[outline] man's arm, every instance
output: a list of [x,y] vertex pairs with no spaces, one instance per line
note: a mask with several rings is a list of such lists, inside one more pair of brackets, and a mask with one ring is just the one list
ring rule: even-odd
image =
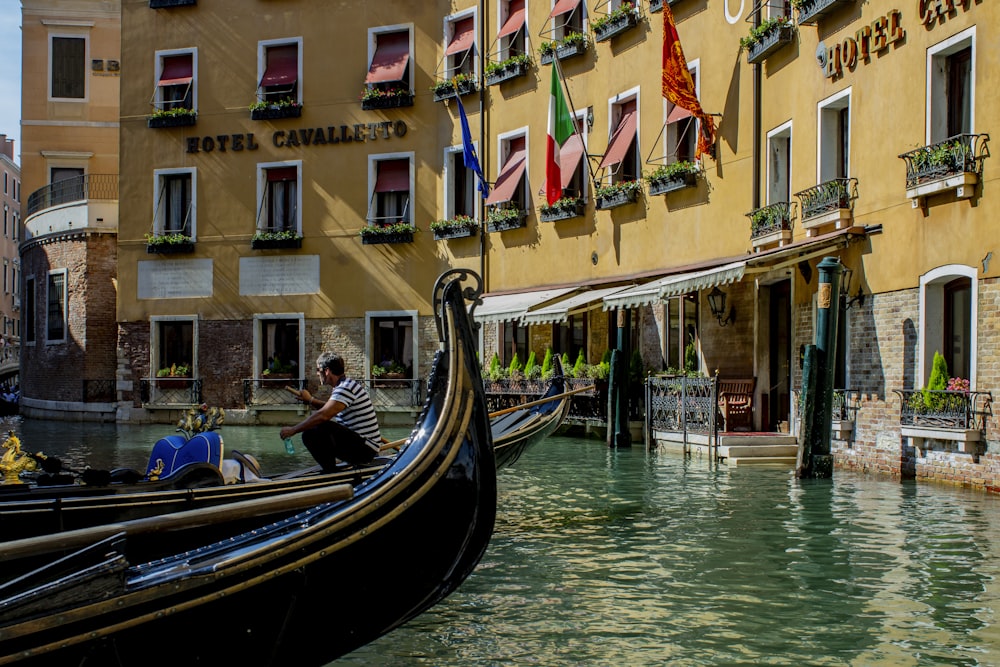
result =
[[288,438],[295,434],[314,427],[331,419],[346,408],[346,404],[331,397],[323,406],[311,414],[299,423],[293,426],[283,428],[280,433],[280,437],[284,439]]

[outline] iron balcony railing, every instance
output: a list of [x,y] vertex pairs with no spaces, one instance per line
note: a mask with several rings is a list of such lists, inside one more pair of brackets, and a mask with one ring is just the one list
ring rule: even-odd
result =
[[843,209],[853,209],[854,202],[857,198],[857,188],[858,182],[856,178],[838,178],[824,182],[794,194],[800,201],[802,219],[806,220]]
[[657,375],[648,377],[646,383],[646,431],[650,434],[655,430],[677,432],[681,433],[716,434],[718,423],[718,386],[717,377],[690,377],[682,375]]
[[[588,378],[576,378],[564,377],[565,390],[570,391],[594,385],[593,389],[575,394],[571,397],[570,409],[567,419],[574,422],[601,425],[606,424],[608,407],[607,388],[607,381]],[[517,380],[504,379],[494,381],[484,380],[488,408],[490,413],[517,406],[542,397],[548,389],[548,382],[540,380]],[[642,414],[642,397],[634,392],[629,408],[630,415],[635,413]]]
[[[860,408],[860,393],[857,389],[843,388],[840,389],[836,388],[833,390],[832,403],[832,420],[837,421],[856,421],[857,412]],[[802,411],[802,390],[795,387],[792,391],[797,409],[797,416],[801,417]]]
[[376,410],[397,409],[413,409],[423,407],[423,397],[424,381],[420,379],[372,379],[361,381],[367,388],[373,404]]
[[247,407],[262,406],[283,406],[296,407],[304,405],[290,392],[285,387],[290,387],[300,390],[306,387],[305,379],[298,378],[275,378],[262,377],[242,379],[244,402]]
[[964,173],[974,173],[981,177],[984,159],[989,156],[988,144],[989,134],[959,134],[939,142],[898,155],[906,164],[906,188],[911,189],[923,183],[931,182]]
[[202,402],[202,380],[190,378],[141,378],[140,383],[140,399],[143,405],[158,406],[186,406],[197,405]]
[[901,399],[900,426],[920,426],[941,428],[985,430],[987,420],[992,414],[992,392],[967,391],[930,390],[893,390]]
[[116,201],[119,195],[118,174],[87,174],[58,181],[40,188],[31,194],[28,199],[26,217],[30,216],[42,210],[55,206],[79,201],[98,200]]
[[745,215],[751,220],[751,240],[757,239],[779,231],[791,231],[791,202],[778,202],[753,210]]

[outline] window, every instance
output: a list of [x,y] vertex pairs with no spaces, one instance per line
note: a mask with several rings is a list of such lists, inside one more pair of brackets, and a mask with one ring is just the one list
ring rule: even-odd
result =
[[514,321],[506,321],[499,324],[499,338],[503,341],[499,356],[500,364],[505,367],[509,366],[516,353],[522,365],[526,362],[528,354],[528,326]]
[[304,319],[302,315],[283,315],[275,314],[255,316],[256,326],[256,360],[254,372],[256,377],[265,377],[278,375],[299,379],[304,378],[302,362],[303,351],[301,333]]
[[84,188],[84,169],[75,167],[51,167],[50,172],[51,198],[51,204],[61,204],[85,199]]
[[[583,157],[586,153],[586,147],[583,132],[585,112],[578,112],[574,120],[576,131],[559,150],[559,165],[560,169],[562,197],[585,198],[588,173],[586,163]],[[546,191],[547,185],[542,187],[542,192]]]
[[407,379],[415,379],[413,354],[415,343],[414,315],[410,313],[372,313],[368,316],[371,339],[371,357],[373,366],[377,365],[390,372],[402,372]]
[[527,139],[526,134],[515,134],[505,136],[501,134],[499,153],[502,165],[493,188],[485,202],[487,206],[496,205],[519,210],[526,210],[528,206],[527,180],[525,176],[527,161]]
[[195,343],[197,331],[197,319],[189,316],[171,317],[159,317],[155,316],[150,318],[151,330],[151,374],[155,376],[159,369],[183,366],[189,368],[191,377],[197,377],[195,371],[196,354]]
[[258,165],[258,212],[256,226],[257,231],[274,232],[289,232],[301,233],[300,221],[301,199],[300,176],[301,162]]
[[369,69],[364,83],[369,87],[390,91],[402,88],[408,91],[412,90],[412,73],[410,65],[411,37],[409,29],[384,28],[369,31]]
[[445,28],[446,44],[444,66],[444,79],[450,79],[460,74],[475,76],[476,59],[473,54],[476,50],[476,16],[474,12],[467,12],[462,14],[450,16],[445,19]]
[[697,297],[694,293],[665,299],[664,343],[664,362],[667,369],[692,371],[698,370],[699,362],[697,350],[698,327]]
[[[584,352],[585,358],[587,353],[587,313],[578,313],[568,316],[565,322],[553,324],[553,352],[560,355],[566,354],[571,365],[575,363],[580,351]],[[568,367],[563,371],[568,372]]]
[[445,219],[454,219],[459,216],[477,217],[477,200],[475,187],[476,183],[475,171],[465,167],[463,145],[448,147],[444,152],[445,168]]
[[525,28],[525,0],[502,0],[499,5],[501,27],[497,35],[498,61],[503,61],[514,56],[527,53],[526,33]]
[[412,224],[410,200],[412,171],[411,164],[413,159],[412,155],[403,156],[397,155],[388,155],[384,156],[369,156],[369,181],[372,185],[368,216],[368,222],[373,225]]
[[6,205],[4,208],[4,217],[3,230],[3,234],[5,238],[8,236],[8,223],[9,213]]
[[88,61],[88,49],[87,38],[82,36],[70,36],[50,35],[50,85],[49,98],[56,100],[84,100],[86,96],[86,69]]
[[181,234],[195,239],[196,188],[195,169],[155,170],[155,194],[154,233],[158,235],[173,234]]
[[25,343],[34,344],[35,340],[35,325],[37,321],[36,312],[35,285],[35,279],[33,276],[25,279],[24,294],[24,301],[22,311],[22,317],[25,323],[23,327]]
[[974,132],[973,102],[975,93],[975,26],[954,36],[928,50],[928,143],[933,144],[953,136]]
[[300,83],[301,77],[301,60],[300,55],[301,39],[291,41],[287,40],[259,43],[258,67],[260,73],[258,92],[258,99],[265,102],[277,103],[285,100],[301,103],[302,95]]
[[10,290],[8,282],[8,261],[4,258],[3,265],[3,290],[4,294],[9,294]]
[[619,95],[620,101],[610,102],[611,135],[606,152],[599,165],[599,170],[603,172],[601,179],[614,183],[638,180],[641,171],[638,147],[638,92]]
[[850,141],[850,90],[846,90],[820,103],[818,119],[819,125],[819,178],[817,182],[821,183],[840,178],[847,178],[850,173],[849,167]]
[[783,202],[789,202],[791,198],[790,185],[791,161],[791,124],[789,123],[768,133],[767,138],[767,204],[773,204]]
[[67,302],[66,269],[48,272],[47,299],[46,342],[64,342],[66,338]]
[[555,0],[549,19],[551,23],[551,35],[553,40],[561,40],[572,33],[584,33],[583,22],[585,7],[581,0]]
[[[699,129],[698,121],[685,109],[666,100],[667,111],[665,128],[666,152],[666,165],[686,161],[694,163]],[[687,66],[695,86],[695,90],[700,94],[700,74],[698,61],[690,61]]]
[[8,185],[9,175],[5,170],[4,175],[4,194],[8,194]]
[[152,106],[162,110],[181,109],[196,110],[195,90],[196,52],[192,51],[183,52],[157,52],[157,80],[151,101]]
[[953,265],[934,269],[921,277],[921,332],[920,376],[915,381],[915,388],[924,386],[930,375],[934,353],[939,352],[944,356],[950,377],[967,378],[975,389],[978,326],[977,321],[978,315],[977,298],[978,284],[976,267]]
[[767,14],[765,18],[772,19],[782,17],[791,17],[791,4],[790,0],[766,0]]

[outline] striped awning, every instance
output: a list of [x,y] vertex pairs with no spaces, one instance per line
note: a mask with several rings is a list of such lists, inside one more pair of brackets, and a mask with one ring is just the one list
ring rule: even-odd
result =
[[521,318],[524,324],[564,323],[570,315],[600,307],[604,298],[610,295],[630,289],[630,285],[588,290],[574,294],[549,305],[534,310],[530,310]]
[[746,267],[746,261],[740,261],[705,270],[673,275],[620,292],[608,296],[603,299],[603,307],[604,311],[622,308],[630,308],[653,304],[670,297],[677,296],[739,281],[743,277]]
[[516,320],[520,320],[531,307],[540,306],[554,299],[573,291],[574,287],[569,287],[511,294],[484,296],[482,305],[478,306],[474,313],[474,319],[478,322],[502,322]]

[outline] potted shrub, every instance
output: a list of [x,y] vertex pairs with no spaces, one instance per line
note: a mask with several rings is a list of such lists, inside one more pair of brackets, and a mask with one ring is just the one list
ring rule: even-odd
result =
[[187,235],[179,233],[170,233],[162,234],[146,233],[145,238],[147,245],[147,253],[152,254],[167,254],[190,253],[194,251],[194,243],[191,237]]
[[487,214],[487,231],[492,232],[501,231],[523,227],[525,223],[525,212],[516,207],[506,206],[495,206],[488,209]]
[[551,205],[545,204],[541,205],[539,209],[540,217],[541,221],[557,221],[582,216],[584,212],[585,203],[582,197],[562,197]]
[[500,62],[491,61],[487,62],[485,69],[486,85],[491,86],[521,76],[527,73],[532,64],[532,57],[528,54],[518,54]]
[[282,249],[301,248],[303,237],[294,230],[288,230],[272,231],[258,230],[251,239],[251,249]]
[[302,104],[290,98],[286,98],[279,100],[262,100],[250,105],[249,108],[251,120],[266,120],[299,117],[301,116]]
[[587,38],[583,33],[577,32],[571,32],[560,41],[550,42],[543,42],[540,47],[541,64],[546,64],[550,63],[555,59],[563,60],[584,53],[587,48]]
[[371,224],[362,228],[359,233],[362,239],[362,244],[384,244],[409,243],[413,241],[414,227],[408,223],[396,223],[394,224]]
[[632,180],[628,181],[622,181],[598,187],[595,192],[596,202],[596,208],[602,210],[610,209],[635,202],[642,187],[641,181],[637,180]]
[[189,387],[191,382],[190,377],[191,374],[190,367],[185,364],[173,364],[169,367],[160,368],[156,373],[156,385],[161,389],[181,389]]
[[608,40],[638,25],[638,12],[634,2],[623,2],[620,6],[608,13],[593,20],[590,24],[595,36],[595,41],[600,42]]
[[453,98],[460,95],[464,95],[478,90],[475,79],[469,74],[459,73],[449,79],[438,81],[431,88],[434,101],[441,101]]
[[472,236],[478,230],[479,224],[475,219],[465,215],[459,215],[454,218],[449,220],[438,220],[430,223],[430,228],[434,235],[434,240],[440,240]]
[[400,83],[396,83],[383,88],[376,85],[371,85],[364,88],[360,97],[362,109],[367,110],[393,108],[409,107],[413,105],[414,93],[407,87]]
[[147,117],[147,128],[163,128],[189,126],[195,125],[197,117],[197,112],[191,109],[177,107],[170,109],[156,109],[151,115]]
[[652,172],[644,176],[649,188],[649,195],[658,195],[692,186],[694,185],[699,169],[696,163],[687,160],[659,166]]
[[749,64],[756,64],[761,62],[784,45],[792,40],[794,27],[790,18],[786,16],[779,16],[766,19],[757,26],[753,27],[748,35],[740,39],[740,48],[747,51]]

